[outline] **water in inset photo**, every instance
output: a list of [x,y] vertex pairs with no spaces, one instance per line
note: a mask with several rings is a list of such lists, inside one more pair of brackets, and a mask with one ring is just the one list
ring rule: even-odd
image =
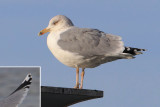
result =
[[0,67],[0,107],[40,107],[40,67]]

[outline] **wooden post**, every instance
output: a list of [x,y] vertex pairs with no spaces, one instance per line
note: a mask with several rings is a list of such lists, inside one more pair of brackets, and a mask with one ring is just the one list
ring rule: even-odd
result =
[[[41,86],[41,105],[42,103],[41,107],[66,107],[71,105],[74,104],[84,101],[92,99],[99,98],[103,97],[103,91],[93,90],[81,89],[67,88],[55,87]],[[99,106],[98,104],[97,106]]]

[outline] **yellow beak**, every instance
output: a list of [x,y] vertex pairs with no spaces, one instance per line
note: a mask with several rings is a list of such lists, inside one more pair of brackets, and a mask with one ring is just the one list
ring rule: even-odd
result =
[[38,33],[38,36],[40,36],[50,31],[50,30],[46,28],[42,30]]

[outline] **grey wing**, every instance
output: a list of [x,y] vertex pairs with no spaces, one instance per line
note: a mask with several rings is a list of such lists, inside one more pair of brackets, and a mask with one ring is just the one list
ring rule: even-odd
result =
[[77,53],[84,56],[88,57],[97,55],[98,56],[102,55],[105,56],[112,56],[117,55],[123,52],[124,48],[123,43],[121,40],[121,37],[109,34],[105,34],[105,33],[96,29],[93,29],[81,28],[74,27],[65,32],[60,35],[60,40],[58,41],[58,45],[63,49],[72,52]]
[[12,93],[7,97],[2,100],[0,100],[0,107],[17,107],[22,103],[26,96],[29,90],[30,84],[31,86],[31,81],[32,79],[31,74],[28,74],[20,86]]

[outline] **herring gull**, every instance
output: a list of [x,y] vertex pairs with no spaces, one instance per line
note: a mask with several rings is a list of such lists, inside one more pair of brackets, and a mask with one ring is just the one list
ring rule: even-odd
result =
[[[75,27],[72,22],[69,18],[63,15],[57,15],[50,20],[49,23],[48,27],[47,27],[39,32],[39,36],[44,34],[48,32],[50,32],[47,38],[47,43],[48,47],[54,56],[62,63],[70,67],[76,68],[76,86],[73,88],[81,89],[83,88],[83,84],[84,74],[85,73],[84,69],[87,68],[93,68],[105,63],[119,59],[130,59],[134,58],[135,55],[142,54],[141,50],[142,51],[145,51],[145,49],[134,48],[130,47],[125,47],[122,41],[120,36],[117,36],[112,34],[108,34],[101,31],[97,29],[83,28]],[[81,79],[81,85],[79,82],[79,68],[82,68]]]
[[24,80],[18,88],[14,91],[7,97],[1,100],[0,101],[0,107],[19,107],[19,106],[23,101],[27,95],[28,92],[30,87],[32,78],[31,74],[28,74]]

